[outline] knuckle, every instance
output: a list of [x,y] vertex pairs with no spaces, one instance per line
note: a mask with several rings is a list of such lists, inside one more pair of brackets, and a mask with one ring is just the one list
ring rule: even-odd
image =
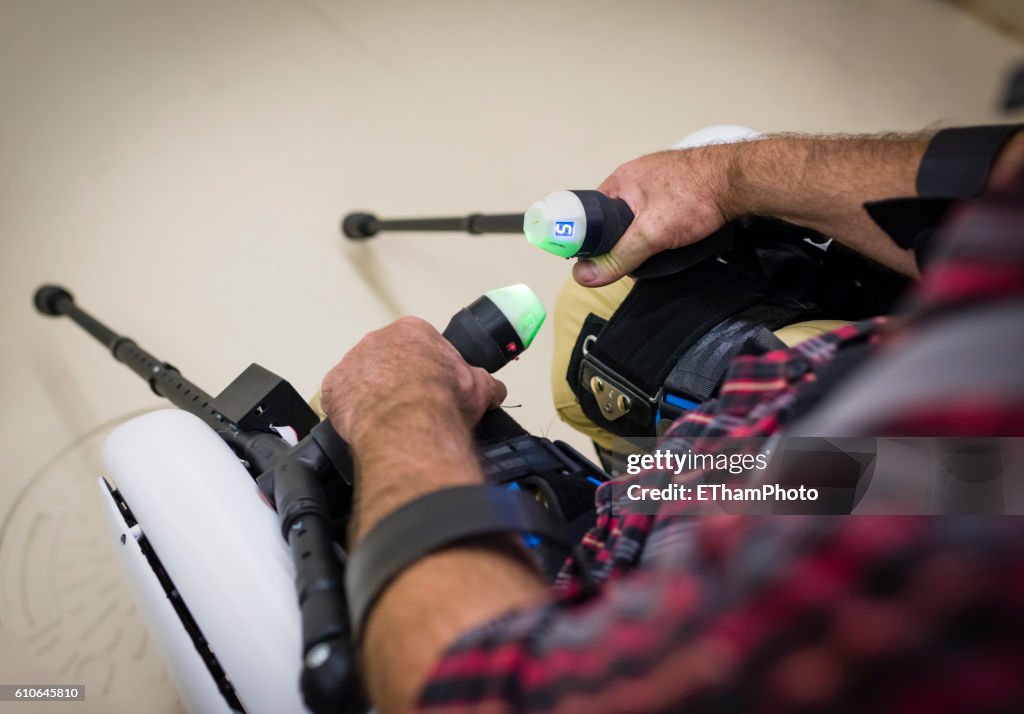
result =
[[331,367],[324,376],[321,383],[321,388],[325,391],[332,388],[334,382],[341,368],[341,361],[340,361]]
[[404,316],[397,319],[393,324],[394,327],[404,330],[412,330],[420,328],[423,322],[421,319],[414,316]]
[[455,370],[455,379],[457,387],[461,393],[472,393],[476,386],[476,378],[471,368],[461,367]]
[[334,380],[331,377],[330,372],[321,385],[321,405],[326,410],[334,404],[335,392]]

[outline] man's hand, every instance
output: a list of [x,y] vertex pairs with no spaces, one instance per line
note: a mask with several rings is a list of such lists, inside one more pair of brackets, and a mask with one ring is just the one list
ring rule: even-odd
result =
[[[420,496],[445,487],[483,483],[470,432],[487,409],[498,406],[505,397],[505,387],[482,369],[470,367],[452,346],[429,324],[416,318],[404,318],[381,330],[369,334],[328,373],[322,383],[322,406],[335,429],[351,446],[357,473],[349,547],[356,545],[377,522],[399,507]],[[385,590],[369,616],[360,650],[364,680],[376,709],[384,713],[409,711],[432,666],[456,636],[509,610],[542,599],[546,590],[533,562],[515,538],[493,537],[472,540],[427,556],[400,574]]]
[[580,260],[574,267],[574,277],[582,286],[595,287],[613,283],[658,252],[691,244],[706,237],[727,222],[747,214],[774,217],[816,230],[884,265],[913,277],[917,274],[912,252],[898,247],[871,219],[862,206],[866,201],[916,195],[915,176],[929,139],[925,135],[864,137],[812,137],[779,135],[743,142],[661,152],[626,163],[614,171],[598,188],[607,195],[624,199],[636,215],[633,224],[609,254],[590,260]]
[[574,267],[574,276],[580,284],[590,287],[608,285],[634,270],[656,253],[694,243],[708,236],[730,219],[725,214],[728,185],[728,164],[733,153],[731,145],[717,145],[687,150],[664,151],[642,157],[619,166],[597,189],[613,198],[621,198],[629,205],[636,218],[611,252],[590,260],[580,260]]
[[487,409],[499,406],[506,396],[505,386],[482,369],[468,365],[449,342],[428,323],[416,317],[404,317],[387,327],[368,334],[325,376],[322,385],[322,406],[335,429],[349,444],[356,446],[374,432],[394,430],[407,417],[415,419],[418,412],[452,412],[458,416],[457,424],[463,429],[475,425]]
[[323,379],[321,405],[335,429],[353,450],[356,468],[355,503],[349,545],[354,545],[376,522],[396,508],[429,491],[453,485],[479,483],[481,478],[472,449],[470,430],[488,409],[497,407],[506,396],[505,386],[484,370],[468,365],[446,339],[424,320],[405,316],[386,328],[367,334]]

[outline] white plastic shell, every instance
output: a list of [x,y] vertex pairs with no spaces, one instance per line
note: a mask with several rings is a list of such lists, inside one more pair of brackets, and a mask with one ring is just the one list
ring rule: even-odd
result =
[[572,257],[581,250],[587,231],[587,224],[585,212],[582,202],[572,191],[561,190],[552,193],[531,205],[524,215],[524,233],[530,243],[547,251],[562,257]]
[[115,538],[118,557],[127,576],[139,612],[178,692],[180,700],[187,711],[194,713],[231,714],[231,710],[216,685],[143,553],[133,531],[142,532],[138,527],[129,527],[108,489],[102,476],[98,480],[105,520]]
[[[103,456],[106,469],[170,577],[249,714],[305,712],[299,688],[301,661],[301,622],[293,584],[294,570],[273,509],[262,500],[255,482],[220,438],[198,418],[180,410],[165,410],[138,417],[117,428],[104,443]],[[229,711],[202,661],[196,667],[196,651],[118,512],[109,517],[142,616],[188,711],[195,713]]]

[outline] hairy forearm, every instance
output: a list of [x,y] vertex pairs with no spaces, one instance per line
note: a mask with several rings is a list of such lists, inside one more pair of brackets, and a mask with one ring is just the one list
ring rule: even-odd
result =
[[473,451],[471,435],[463,425],[457,409],[429,393],[408,394],[400,403],[394,402],[381,406],[379,415],[372,418],[375,427],[360,435],[352,444],[357,477],[357,484],[349,537],[350,545],[357,543],[379,520],[407,502],[432,491],[449,486],[482,484],[482,476]]
[[[752,141],[656,152],[622,164],[600,184],[599,190],[612,197],[625,200],[636,216],[620,241],[606,254],[577,261],[572,273],[580,284],[590,287],[606,286],[637,269],[658,252],[688,246],[714,233],[727,222],[748,215],[774,217],[815,230],[898,272],[917,277],[914,252],[899,247],[870,217],[863,206],[870,201],[916,196],[916,177],[932,137],[926,134],[906,135],[846,136],[773,135]],[[1024,160],[1024,142],[1018,135],[1001,153],[990,176],[989,186],[999,182]]]
[[899,247],[874,223],[862,206],[867,201],[915,195],[916,174],[930,137],[923,135],[886,135],[874,137],[808,137],[792,135],[779,135],[722,148],[728,152],[728,186],[724,212],[729,219],[750,214],[776,217],[820,232],[892,269],[915,277],[917,273],[912,252]]
[[518,542],[511,539],[488,538],[444,550],[423,559],[407,570],[388,587],[372,612],[364,637],[362,660],[368,691],[377,710],[384,713],[408,711],[412,707],[430,672],[443,653],[460,635],[513,609],[541,601],[547,590],[533,563]]
[[[371,699],[380,712],[406,711],[411,707],[433,665],[460,634],[517,607],[540,599],[547,590],[532,560],[514,538],[483,538],[427,556],[402,573],[385,591],[371,613],[364,632],[361,661]],[[354,545],[380,520],[396,508],[424,494],[450,486],[483,483],[469,432],[462,425],[458,412],[426,395],[405,407],[404,416],[395,417],[354,445],[358,484],[350,543]]]

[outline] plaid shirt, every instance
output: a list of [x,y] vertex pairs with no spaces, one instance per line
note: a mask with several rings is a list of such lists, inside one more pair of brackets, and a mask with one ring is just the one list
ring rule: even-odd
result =
[[[598,522],[583,541],[583,554],[600,586],[595,593],[564,571],[549,602],[511,613],[461,637],[436,666],[420,698],[423,711],[789,712],[793,711],[1024,712],[1024,518],[732,516],[687,517],[669,503],[655,516],[613,511],[611,484],[597,491]],[[961,206],[945,232],[937,254],[902,317],[858,322],[785,350],[736,359],[716,399],[676,421],[665,438],[769,437],[784,427],[793,402],[845,345],[868,339],[885,351],[971,306],[1024,298],[1024,186],[1024,182]],[[1024,405],[1019,394],[977,396],[968,393],[925,410],[902,412],[899,405],[880,406],[876,425],[866,433],[894,436],[1024,435]],[[647,472],[630,478],[640,481],[695,478]]]

